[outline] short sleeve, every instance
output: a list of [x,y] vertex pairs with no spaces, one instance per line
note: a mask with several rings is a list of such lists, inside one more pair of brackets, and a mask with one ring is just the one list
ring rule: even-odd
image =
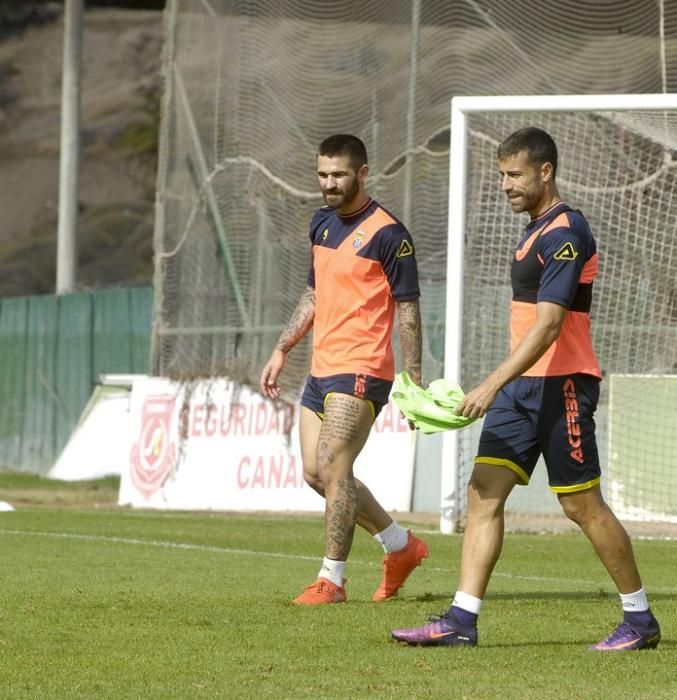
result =
[[389,283],[392,297],[397,301],[407,301],[417,299],[420,295],[418,272],[414,244],[411,236],[404,226],[400,224],[393,224],[385,227],[379,231],[380,243],[380,260]]
[[539,252],[543,261],[543,269],[540,286],[537,295],[537,301],[551,301],[569,309],[578,290],[582,271],[585,264],[594,253],[594,244],[588,229],[582,222],[577,226],[575,222],[572,227],[561,227],[550,231],[539,240]]

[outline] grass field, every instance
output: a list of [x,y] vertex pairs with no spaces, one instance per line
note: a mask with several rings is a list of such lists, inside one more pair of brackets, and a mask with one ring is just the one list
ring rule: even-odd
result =
[[369,601],[380,577],[380,551],[369,537],[358,532],[348,568],[348,604],[301,610],[288,601],[316,576],[322,547],[322,521],[316,516],[144,512],[115,508],[115,480],[70,486],[23,476],[0,474],[0,499],[14,504],[16,511],[0,513],[0,694],[1,698],[469,698],[609,698],[677,698],[677,541],[636,541],[635,546],[654,609],[663,626],[663,641],[656,651],[610,655],[589,653],[586,646],[606,634],[621,617],[617,595],[583,537],[571,535],[508,535],[480,620],[480,645],[477,649],[409,648],[389,641],[390,628],[423,623],[429,614],[445,610],[455,587],[461,537],[427,532],[432,557],[415,572],[399,598],[378,605]]

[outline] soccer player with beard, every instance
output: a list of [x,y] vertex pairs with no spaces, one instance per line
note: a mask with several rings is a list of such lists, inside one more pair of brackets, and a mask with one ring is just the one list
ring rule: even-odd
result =
[[[338,134],[326,138],[319,146],[316,163],[319,185],[327,206],[317,210],[310,224],[312,262],[305,290],[259,379],[263,395],[275,400],[280,393],[277,381],[284,367],[287,353],[313,328],[312,367],[301,399],[300,436],[305,481],[325,499],[325,554],[317,579],[293,600],[299,606],[346,602],[344,569],[352,544],[356,523],[368,531],[384,548],[383,577],[372,599],[379,602],[395,595],[412,572],[430,552],[426,543],[391,519],[364,483],[354,477],[353,464],[368,438],[374,420],[388,399],[395,372],[391,338],[397,314],[404,369],[420,385],[422,347],[418,276],[413,242],[405,226],[366,193],[368,168],[365,144],[354,135]],[[383,464],[385,480],[390,466]]]
[[526,212],[530,217],[514,254],[511,272],[513,293],[510,318],[511,343],[509,356],[457,406],[456,414],[476,418],[486,415],[468,491],[468,513],[463,542],[459,587],[450,608],[438,619],[418,628],[393,630],[392,638],[413,645],[440,646],[475,646],[477,642],[477,620],[489,580],[503,546],[504,504],[515,485],[527,485],[540,455],[544,455],[551,490],[556,494],[566,516],[580,527],[610,575],[620,595],[624,620],[605,638],[590,648],[596,651],[628,651],[655,647],[660,639],[660,628],[650,609],[626,531],[605,502],[600,489],[601,474],[593,418],[599,395],[600,370],[590,338],[590,312],[593,282],[599,268],[596,244],[584,215],[561,200],[555,180],[558,157],[556,145],[548,133],[532,126],[513,133],[499,145],[497,155],[502,187],[514,214]]

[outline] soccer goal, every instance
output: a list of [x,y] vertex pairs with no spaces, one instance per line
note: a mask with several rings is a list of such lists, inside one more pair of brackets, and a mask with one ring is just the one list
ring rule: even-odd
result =
[[[445,375],[468,390],[478,383],[507,355],[509,339],[510,259],[526,220],[512,214],[502,192],[495,157],[497,145],[509,134],[526,125],[540,126],[552,134],[559,148],[558,187],[563,199],[586,215],[597,241],[601,265],[593,296],[592,319],[593,340],[605,377],[596,419],[605,495],[618,503],[620,494],[632,506],[618,516],[653,523],[677,522],[677,499],[664,496],[677,491],[677,416],[668,378],[677,371],[677,94],[585,95],[455,97],[451,104],[451,123],[445,349]],[[466,511],[465,489],[471,473],[481,421],[465,430],[443,434],[440,529],[448,533],[459,529]],[[515,488],[506,509],[539,515],[561,510],[547,487],[545,469],[540,464],[530,486]],[[610,402],[610,375],[661,376],[660,382],[615,380]],[[647,413],[647,386],[660,386]]]

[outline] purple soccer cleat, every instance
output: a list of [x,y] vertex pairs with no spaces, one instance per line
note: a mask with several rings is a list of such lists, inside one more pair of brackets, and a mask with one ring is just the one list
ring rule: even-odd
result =
[[442,615],[437,618],[432,618],[428,624],[414,628],[393,630],[391,634],[393,639],[413,646],[477,646],[477,629],[462,629],[451,620],[447,615]]
[[596,644],[589,647],[590,651],[600,651],[604,652],[615,651],[626,651],[656,648],[660,640],[660,628],[654,618],[655,627],[647,628],[640,632],[635,629],[629,623],[625,622],[620,623],[613,631],[610,635]]

